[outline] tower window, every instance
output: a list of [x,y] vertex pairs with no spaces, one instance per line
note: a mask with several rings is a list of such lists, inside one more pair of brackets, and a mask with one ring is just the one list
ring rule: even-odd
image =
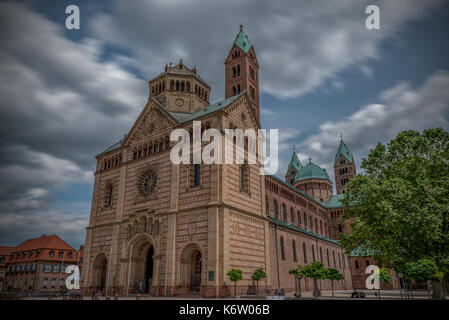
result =
[[200,164],[195,164],[194,167],[194,178],[193,185],[195,186],[199,186],[200,184],[200,178],[201,168]]
[[296,249],[296,245],[295,240],[292,240],[292,246],[293,258],[294,262],[297,262]]
[[241,187],[241,191],[245,192],[249,192],[249,168],[247,164],[243,164],[240,168],[240,174],[241,182],[240,180]]

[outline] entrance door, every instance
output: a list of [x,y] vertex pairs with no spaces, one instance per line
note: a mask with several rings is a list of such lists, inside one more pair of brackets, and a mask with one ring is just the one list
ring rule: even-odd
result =
[[192,257],[193,263],[192,267],[191,280],[191,290],[194,291],[198,292],[200,288],[201,282],[201,254],[202,253],[198,252]]
[[150,246],[147,253],[145,267],[145,293],[149,293],[151,288],[152,283],[153,271],[153,257],[154,251],[153,246]]

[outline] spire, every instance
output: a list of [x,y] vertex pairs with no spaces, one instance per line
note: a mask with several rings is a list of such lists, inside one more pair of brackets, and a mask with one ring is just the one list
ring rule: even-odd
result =
[[247,36],[244,32],[243,29],[243,25],[240,25],[240,30],[236,37],[234,43],[232,44],[236,45],[246,53],[251,49],[252,45],[249,40]]
[[290,162],[288,166],[288,168],[289,170],[291,166],[294,166],[297,171],[298,171],[304,167],[297,156],[296,152],[293,152]]
[[339,137],[341,138],[340,143],[335,159],[334,164],[337,162],[341,155],[343,155],[351,164],[353,161],[353,156],[351,152],[342,139],[342,135]]

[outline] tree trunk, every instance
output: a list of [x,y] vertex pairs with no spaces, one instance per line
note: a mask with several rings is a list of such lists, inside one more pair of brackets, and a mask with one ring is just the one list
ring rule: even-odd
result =
[[234,294],[236,298],[236,282],[234,282]]
[[298,298],[301,297],[301,281],[300,283],[301,278],[298,278],[298,285],[299,291]]
[[439,281],[432,281],[433,294],[432,297],[434,299],[439,300],[443,299],[443,292],[442,283]]
[[258,280],[256,280],[256,295],[258,295]]

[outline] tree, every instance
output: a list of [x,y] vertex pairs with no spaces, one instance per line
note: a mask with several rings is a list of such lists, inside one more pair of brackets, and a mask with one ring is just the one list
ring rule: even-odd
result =
[[[379,282],[383,282],[386,283],[391,284],[392,280],[392,278],[387,268],[380,268],[378,269],[379,277]],[[380,290],[380,286],[379,284],[378,294],[379,300],[381,299]]]
[[401,132],[386,145],[380,143],[362,160],[361,167],[364,172],[353,178],[347,185],[347,191],[344,195],[342,202],[347,208],[343,215],[343,219],[348,219],[351,224],[352,230],[350,234],[342,236],[341,240],[348,252],[357,248],[370,252],[377,264],[393,269],[402,274],[406,263],[426,258],[434,261],[438,268],[442,267],[449,253],[449,133],[440,128],[425,130],[421,133],[410,130]]
[[298,265],[296,269],[293,269],[289,270],[289,274],[294,275],[295,279],[295,297],[299,298],[300,296],[301,298],[301,284],[300,280],[304,277],[304,273],[303,268],[301,265]]
[[302,269],[305,276],[313,279],[314,287],[313,295],[316,297],[320,296],[319,295],[319,291],[317,287],[317,280],[320,279],[325,279],[326,275],[326,268],[324,268],[324,264],[322,262],[316,261],[304,266],[303,267]]
[[259,292],[258,287],[258,282],[261,278],[262,279],[266,278],[266,274],[263,268],[259,268],[257,269],[256,269],[251,277],[252,279],[256,281],[256,294],[260,293]]
[[430,292],[428,282],[431,281],[439,281],[442,277],[443,273],[439,271],[437,266],[432,260],[428,259],[422,259],[415,262],[409,262],[405,264],[404,271],[404,275],[409,278],[419,281],[425,281],[428,294],[430,296]]
[[332,296],[333,298],[334,296],[334,290],[333,281],[336,280],[342,280],[343,278],[343,274],[340,273],[337,269],[331,268],[327,268],[326,271],[325,279],[327,279],[331,280]]
[[229,275],[230,281],[234,282],[234,296],[236,296],[236,284],[238,280],[242,280],[242,270],[238,269],[232,269],[227,272],[228,277]]

